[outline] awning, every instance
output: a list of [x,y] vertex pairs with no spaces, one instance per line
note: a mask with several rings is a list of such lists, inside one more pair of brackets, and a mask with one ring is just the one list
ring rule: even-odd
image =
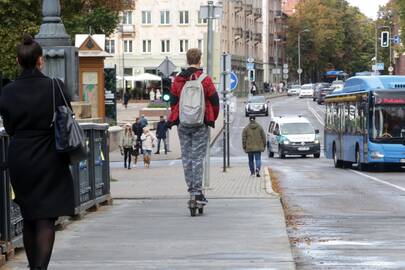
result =
[[[159,76],[148,73],[143,73],[145,74],[141,74],[134,76],[124,76],[125,80],[130,81],[160,81],[163,79]],[[117,76],[117,79],[122,80],[122,76]]]
[[334,76],[343,75],[344,72],[340,70],[333,70],[325,72],[325,75],[328,76]]

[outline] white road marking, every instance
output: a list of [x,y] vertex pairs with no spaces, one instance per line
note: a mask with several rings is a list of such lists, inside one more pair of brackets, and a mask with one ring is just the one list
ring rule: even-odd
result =
[[321,116],[310,106],[308,101],[307,100],[307,105],[309,110],[315,117],[322,126],[324,126],[324,123]]
[[274,115],[273,106],[271,106],[270,109],[270,117],[272,118]]
[[367,178],[376,182],[390,186],[399,190],[405,192],[405,187],[402,187],[388,182],[372,176],[366,174],[358,171],[352,170],[351,171],[359,175]]

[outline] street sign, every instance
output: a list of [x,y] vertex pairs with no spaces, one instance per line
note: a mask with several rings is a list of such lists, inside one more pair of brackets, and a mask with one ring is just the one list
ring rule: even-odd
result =
[[388,69],[389,72],[393,72],[394,70],[394,69],[391,65]]
[[289,72],[288,68],[284,68],[283,70],[283,74],[288,74]]
[[255,64],[253,63],[248,62],[246,65],[246,69],[249,70],[253,70],[255,68]]
[[303,71],[300,67],[297,71],[298,74],[302,74]]
[[238,78],[235,72],[231,72],[230,75],[230,90],[235,90],[237,88],[238,84]]
[[273,74],[279,74],[277,75],[281,74],[281,69],[277,68],[278,69],[273,69]]
[[378,71],[384,70],[384,63],[377,63],[376,68],[376,70],[380,70]]
[[173,63],[172,60],[171,62],[167,56],[164,61],[159,65],[157,69],[165,76],[168,77],[175,71],[176,67]]
[[[217,6],[213,6],[213,18],[211,19],[218,19],[222,18],[223,10],[222,6],[216,5]],[[200,6],[200,15],[202,19],[209,19],[209,6]]]
[[289,75],[287,74],[283,74],[283,79],[288,79],[289,77]]
[[395,35],[393,38],[393,43],[396,44],[400,44],[401,43],[401,39],[399,35]]
[[289,67],[288,64],[283,64],[283,68],[286,69],[290,68]]
[[249,63],[253,63],[254,62],[254,58],[250,57],[247,59],[248,64]]

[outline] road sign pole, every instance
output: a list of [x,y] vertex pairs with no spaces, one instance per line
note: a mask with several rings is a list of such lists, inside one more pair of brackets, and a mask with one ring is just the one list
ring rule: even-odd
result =
[[230,107],[227,103],[226,108],[227,116],[226,123],[227,121],[226,127],[227,131],[226,132],[227,138],[226,142],[227,140],[227,167],[230,168]]
[[227,140],[226,115],[227,112],[226,97],[227,82],[226,77],[227,77],[226,70],[226,55],[224,52],[223,57],[223,65],[222,69],[223,83],[223,129],[223,172],[226,172],[226,156],[227,144]]

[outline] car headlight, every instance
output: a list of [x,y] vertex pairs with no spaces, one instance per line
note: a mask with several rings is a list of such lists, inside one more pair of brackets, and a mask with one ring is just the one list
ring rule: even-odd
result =
[[372,151],[370,154],[370,156],[372,159],[376,159],[377,160],[382,159],[384,158],[384,154],[383,154],[380,152],[376,151]]
[[319,138],[318,140],[317,138],[314,142],[314,144],[319,144],[320,142]]

